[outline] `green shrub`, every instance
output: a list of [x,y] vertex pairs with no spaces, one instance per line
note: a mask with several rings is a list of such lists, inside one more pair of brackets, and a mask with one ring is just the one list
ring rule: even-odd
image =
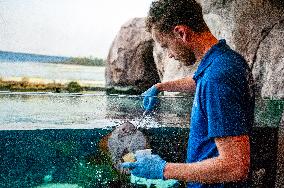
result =
[[89,57],[76,57],[68,59],[65,61],[59,63],[68,64],[78,65],[91,66],[105,66],[105,60],[100,58],[92,57],[93,56]]
[[73,82],[68,83],[67,87],[67,91],[70,93],[77,93],[83,91],[83,89],[77,82],[71,81]]

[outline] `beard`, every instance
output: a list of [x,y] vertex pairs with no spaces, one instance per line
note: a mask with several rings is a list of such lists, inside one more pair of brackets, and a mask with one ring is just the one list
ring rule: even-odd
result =
[[185,49],[187,50],[183,50],[182,53],[179,54],[179,58],[178,59],[183,65],[187,66],[191,66],[195,64],[196,62],[196,58],[194,54],[191,50]]

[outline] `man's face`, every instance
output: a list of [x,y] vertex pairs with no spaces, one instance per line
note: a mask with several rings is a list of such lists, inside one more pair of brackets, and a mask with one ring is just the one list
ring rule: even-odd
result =
[[167,50],[168,56],[170,58],[174,58],[174,59],[179,61],[186,65],[193,65],[195,62],[195,57],[193,53],[189,48],[183,41],[172,34],[165,33],[159,32],[154,29],[153,28],[152,33],[153,39],[161,45],[161,47]]

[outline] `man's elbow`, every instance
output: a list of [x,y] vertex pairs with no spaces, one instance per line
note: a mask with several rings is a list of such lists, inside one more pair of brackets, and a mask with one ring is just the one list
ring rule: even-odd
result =
[[237,178],[234,180],[239,181],[244,181],[248,178],[249,174],[249,168],[244,168],[237,170],[235,178]]
[[250,167],[249,162],[247,163],[239,163],[235,166],[232,168],[231,173],[232,171],[231,176],[233,181],[246,181],[244,180],[248,179]]

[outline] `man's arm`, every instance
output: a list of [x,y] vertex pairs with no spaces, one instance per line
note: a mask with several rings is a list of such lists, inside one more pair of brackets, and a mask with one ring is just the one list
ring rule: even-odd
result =
[[155,85],[159,91],[179,92],[186,92],[193,93],[195,90],[196,85],[195,82],[192,77],[184,77],[186,78],[179,79],[177,80],[160,83],[158,83]]
[[144,96],[143,102],[143,106],[146,112],[152,111],[157,103],[158,99],[157,101],[156,95],[157,96],[159,92],[165,91],[174,92],[184,92],[191,93],[193,94],[195,90],[195,82],[192,77],[187,77],[177,80],[160,83],[158,83],[153,86],[143,93],[142,96]]
[[197,182],[204,183],[216,183],[238,181],[246,179],[248,175],[250,163],[250,145],[249,138],[246,134],[242,136],[238,136],[219,138],[215,138],[215,142],[218,148],[219,156],[217,157],[194,163],[167,163],[167,164],[164,170],[164,177],[167,179],[175,179],[185,181]]

